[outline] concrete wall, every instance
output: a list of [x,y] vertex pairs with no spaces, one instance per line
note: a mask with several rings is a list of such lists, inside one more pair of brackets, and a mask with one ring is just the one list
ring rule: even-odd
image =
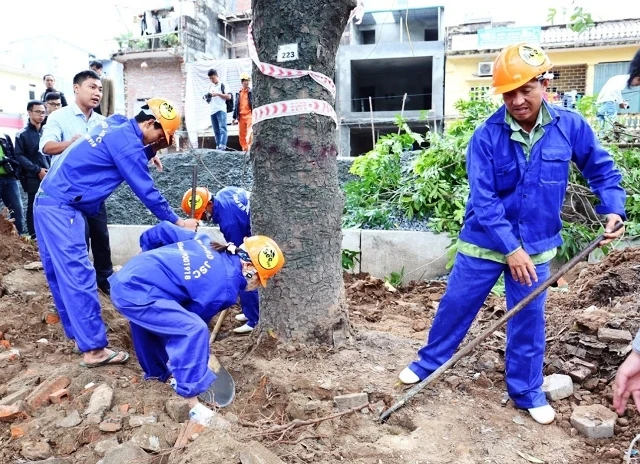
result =
[[[393,272],[401,272],[404,267],[405,282],[412,280],[430,280],[446,274],[447,248],[451,241],[446,234],[434,234],[429,232],[344,229],[342,248],[360,252],[360,261],[352,272],[365,272],[379,278],[387,277]],[[109,225],[113,265],[121,265],[140,252],[139,245],[139,235],[150,227],[146,225]],[[215,226],[199,229],[218,236],[220,232]]]

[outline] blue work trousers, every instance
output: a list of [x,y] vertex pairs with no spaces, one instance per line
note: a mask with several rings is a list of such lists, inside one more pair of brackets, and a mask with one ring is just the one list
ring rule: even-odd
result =
[[81,212],[50,197],[43,197],[41,193],[34,201],[34,219],[39,251],[45,274],[63,327],[67,337],[76,341],[79,349],[83,352],[105,348],[108,344],[104,325],[101,316],[100,302],[98,297],[95,271],[90,261],[85,240],[85,222]]
[[123,286],[112,283],[111,298],[116,309],[130,321],[133,344],[138,359],[147,379],[157,379],[164,382],[173,374],[177,382],[176,392],[185,398],[193,397],[207,390],[217,377],[208,367],[209,353],[209,332],[207,323],[198,315],[189,311],[168,296],[162,299],[161,290],[157,288],[147,294],[148,298]]
[[[409,368],[421,379],[424,379],[451,358],[463,340],[476,316],[499,277],[504,271],[507,303],[508,311],[549,277],[549,262],[535,266],[539,282],[533,282],[531,287],[521,284],[513,279],[507,265],[458,253],[449,279],[446,292],[441,301],[433,321],[426,344],[418,352],[418,360],[410,364]],[[505,360],[506,382],[509,395],[518,408],[527,409],[546,405],[547,401],[541,389],[543,381],[543,366],[545,347],[545,331],[544,308],[547,292],[543,292],[515,316],[507,322]]]
[[243,313],[247,318],[247,324],[254,329],[257,325],[259,320],[259,294],[257,289],[252,291],[242,291],[239,296],[240,298],[241,308]]

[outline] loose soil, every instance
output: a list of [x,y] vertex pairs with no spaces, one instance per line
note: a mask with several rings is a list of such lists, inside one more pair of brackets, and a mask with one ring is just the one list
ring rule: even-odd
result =
[[[259,462],[240,457],[243,451],[262,449],[256,440],[286,463],[368,463],[456,464],[540,462],[553,463],[619,463],[640,426],[640,418],[631,403],[616,425],[614,439],[585,439],[570,424],[571,411],[578,405],[602,404],[610,408],[613,374],[628,352],[628,346],[600,342],[596,333],[599,326],[628,330],[634,335],[639,326],[640,249],[613,252],[599,264],[584,264],[569,275],[570,292],[549,292],[547,308],[547,356],[544,374],[571,372],[578,357],[597,366],[597,371],[575,385],[575,395],[553,404],[558,414],[555,423],[542,427],[509,402],[504,405],[504,330],[497,331],[470,355],[381,425],[376,420],[380,412],[395,402],[407,389],[397,384],[397,373],[411,361],[424,341],[437,305],[445,290],[446,282],[413,282],[394,292],[385,287],[382,281],[367,275],[345,275],[345,287],[350,317],[354,330],[354,344],[337,349],[320,349],[299,344],[283,344],[274,339],[272,350],[252,351],[252,338],[230,332],[237,325],[230,313],[212,350],[237,380],[237,396],[233,405],[218,412],[227,424],[195,434],[183,449],[172,448],[183,426],[167,413],[167,400],[178,398],[169,385],[144,380],[135,357],[128,365],[87,370],[79,366],[80,357],[72,353],[72,343],[65,338],[59,323],[44,323],[52,300],[41,270],[25,270],[23,266],[39,259],[34,246],[12,234],[4,219],[0,218],[0,273],[3,277],[0,293],[0,358],[11,349],[19,349],[20,357],[0,361],[0,401],[24,387],[33,387],[59,374],[70,377],[69,398],[58,404],[46,404],[10,421],[0,423],[0,463],[18,463],[56,458],[55,464],[98,463],[109,446],[139,437],[141,429],[130,426],[128,418],[138,415],[156,416],[155,434],[161,436],[160,448],[130,462],[177,463],[235,463]],[[99,384],[107,384],[115,392],[106,421],[122,421],[122,427],[115,432],[103,431],[82,415]],[[370,406],[365,410],[269,434],[273,427],[336,415],[334,396],[367,392]],[[103,313],[112,346],[132,350],[127,324],[115,311],[106,297],[102,297]],[[496,321],[505,311],[503,298],[490,295],[467,340]],[[78,425],[66,428],[56,424],[75,410],[84,418]],[[126,462],[111,459],[108,452],[103,464]]]

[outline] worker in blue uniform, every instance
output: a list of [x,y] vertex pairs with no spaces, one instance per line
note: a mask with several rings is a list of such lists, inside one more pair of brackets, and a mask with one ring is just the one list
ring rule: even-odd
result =
[[[218,226],[226,241],[236,245],[243,242],[244,238],[251,236],[250,203],[250,193],[244,189],[232,186],[222,188],[214,196],[204,187],[197,187],[196,192],[196,207],[194,213],[196,219],[205,221],[210,220]],[[236,316],[236,320],[245,324],[232,330],[236,333],[244,334],[251,333],[258,323],[259,319],[259,297],[258,290],[252,291],[241,291],[240,296],[240,302],[242,313]],[[185,213],[191,215],[192,190],[190,189],[183,195],[182,206]]]
[[[595,211],[607,216],[603,245],[622,235],[623,229],[611,234],[615,224],[625,217],[625,190],[620,186],[621,177],[610,154],[602,148],[587,121],[577,112],[549,105],[542,98],[552,64],[545,52],[535,45],[519,44],[505,47],[495,60],[493,75],[494,94],[502,94],[504,104],[475,131],[469,143],[466,164],[470,188],[463,227],[458,240],[456,257],[446,290],[433,321],[426,344],[418,352],[418,358],[400,373],[402,383],[411,384],[424,379],[449,360],[462,341],[490,291],[503,272],[505,277],[507,308],[511,309],[550,276],[549,265],[561,243],[561,213],[572,161],[582,173],[600,202]],[[544,308],[546,296],[544,291],[508,322],[505,356],[507,392],[517,408],[528,410],[534,420],[543,424],[551,423],[556,415],[542,391],[545,344]]]
[[67,148],[42,182],[35,200],[34,217],[40,255],[46,277],[66,335],[76,342],[77,348],[83,355],[83,366],[88,367],[124,363],[129,359],[128,353],[109,349],[104,325],[101,318],[95,271],[91,265],[86,245],[84,215],[95,215],[104,201],[124,180],[142,202],[159,218],[193,230],[197,229],[197,221],[180,219],[154,185],[147,164],[159,149],[167,147],[171,143],[174,132],[181,126],[181,116],[167,99],[155,98],[148,101],[136,118],[128,119],[119,115],[112,116]]
[[284,257],[278,245],[270,238],[263,236],[246,237],[239,245],[214,243],[207,234],[188,231],[167,222],[163,222],[141,234],[140,243],[142,252],[126,263],[119,272],[110,277],[111,298],[116,309],[130,321],[134,350],[147,378],[166,382],[172,376],[175,380],[175,389],[178,394],[188,399],[192,408],[201,408],[199,399],[213,404],[212,385],[217,376],[208,368],[209,348],[208,324],[214,315],[236,303],[239,292],[255,290],[260,284],[265,285],[284,265]]

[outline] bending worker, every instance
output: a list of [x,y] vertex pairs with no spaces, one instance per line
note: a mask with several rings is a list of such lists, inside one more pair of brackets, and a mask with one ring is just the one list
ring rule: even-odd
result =
[[172,375],[175,379],[175,389],[178,394],[188,399],[193,415],[202,417],[213,414],[201,405],[199,399],[209,404],[214,402],[212,386],[217,376],[208,368],[209,348],[208,322],[218,313],[236,303],[239,292],[257,289],[259,285],[266,286],[267,281],[281,269],[285,261],[281,250],[273,240],[264,236],[247,237],[239,246],[213,243],[207,234],[188,231],[164,221],[142,234],[140,241],[142,252],[126,263],[120,271],[110,277],[112,301],[116,309],[130,321],[134,350],[147,378],[166,382]]
[[[196,206],[193,218],[205,221],[210,220],[218,225],[226,241],[235,245],[242,244],[245,238],[251,236],[250,203],[250,193],[242,188],[229,186],[222,189],[214,196],[204,187],[197,187],[196,192]],[[259,295],[257,290],[240,292],[240,302],[243,313],[236,316],[236,320],[245,324],[232,330],[239,334],[251,333],[258,323],[259,319]],[[190,188],[184,195],[182,201],[182,208],[187,215],[191,215],[191,204],[192,192]]]
[[[587,121],[578,112],[546,104],[541,97],[548,83],[545,75],[553,65],[545,52],[535,45],[519,44],[505,47],[494,61],[493,92],[502,95],[504,104],[476,129],[468,145],[466,166],[470,189],[463,226],[458,240],[456,257],[446,290],[433,321],[426,345],[419,349],[417,359],[401,372],[400,381],[409,384],[425,379],[451,357],[462,341],[496,281],[504,273],[508,311],[550,277],[549,265],[561,243],[561,213],[572,161],[577,166],[600,201],[595,212],[607,216],[603,245],[622,235],[624,228],[615,233],[610,232],[625,216],[625,191],[620,185],[622,178],[611,156],[599,143]],[[544,312],[546,293],[543,292],[507,323],[505,362],[507,390],[516,407],[528,410],[534,420],[542,424],[552,423],[556,415],[542,391],[545,344],[545,323]]]
[[122,182],[126,181],[136,195],[158,218],[195,230],[198,221],[180,219],[157,189],[149,172],[148,163],[158,150],[168,146],[181,123],[181,117],[169,101],[161,98],[150,99],[135,118],[129,119],[119,115],[112,116],[67,148],[44,178],[35,200],[34,219],[40,254],[47,280],[66,335],[75,341],[79,350],[84,353],[83,366],[88,367],[124,363],[129,359],[128,353],[109,350],[97,291],[96,274],[90,262],[85,239],[85,225],[83,214],[89,216],[97,214],[102,204]]

